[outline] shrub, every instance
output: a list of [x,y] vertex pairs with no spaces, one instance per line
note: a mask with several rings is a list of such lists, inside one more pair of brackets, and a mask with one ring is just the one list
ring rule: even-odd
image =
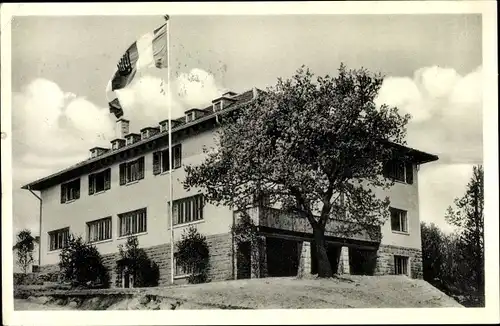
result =
[[80,237],[76,237],[71,234],[68,238],[66,247],[61,250],[59,266],[62,274],[63,280],[71,282],[72,286],[77,287],[83,287],[104,288],[109,286],[109,274],[102,261],[102,258],[96,247],[87,243]]
[[191,226],[190,228],[184,231],[181,241],[177,243],[176,262],[181,267],[190,274],[188,281],[189,283],[194,284],[207,282],[208,277],[209,259],[209,248],[207,242],[206,237],[198,233],[197,229]]
[[115,271],[118,276],[117,281],[120,281],[125,271],[133,276],[134,282],[134,287],[149,287],[158,285],[159,277],[159,267],[154,261],[150,260],[145,251],[139,247],[137,237],[133,236],[127,238],[126,246],[119,245],[118,249],[119,249],[120,258],[116,263]]

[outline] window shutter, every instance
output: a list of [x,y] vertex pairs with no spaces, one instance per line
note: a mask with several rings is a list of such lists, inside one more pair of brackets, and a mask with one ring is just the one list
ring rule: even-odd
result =
[[94,174],[90,174],[88,180],[89,178],[89,195],[93,195],[95,191],[95,186],[94,179],[95,181],[95,176]]
[[78,179],[76,183],[75,198],[75,199],[79,199],[80,197],[80,179]]
[[153,155],[153,174],[156,175],[161,173],[160,162],[160,152],[154,152]]
[[411,162],[407,162],[406,165],[406,183],[411,184],[413,184],[413,164]]
[[67,185],[63,184],[61,186],[61,203],[65,203],[67,199],[66,198],[66,186]]
[[119,165],[120,183],[120,185],[125,185],[126,183],[126,163],[123,163]]
[[105,171],[104,178],[104,189],[106,190],[110,189],[111,169],[109,169]]
[[174,159],[173,168],[179,168],[181,165],[181,156],[182,151],[181,148],[181,144],[180,144],[175,147],[174,146],[174,151],[173,156],[174,154]]
[[144,177],[144,167],[145,169],[144,162],[145,162],[144,157],[142,157],[138,159],[138,170],[139,168],[138,175],[138,179],[143,179]]

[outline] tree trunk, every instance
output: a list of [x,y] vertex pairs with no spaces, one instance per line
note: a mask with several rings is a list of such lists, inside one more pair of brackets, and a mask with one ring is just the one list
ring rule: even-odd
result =
[[315,243],[315,247],[317,255],[318,277],[324,278],[328,278],[333,276],[333,272],[331,266],[327,253],[327,249],[326,244],[324,233],[324,229],[320,227],[313,227],[313,232]]

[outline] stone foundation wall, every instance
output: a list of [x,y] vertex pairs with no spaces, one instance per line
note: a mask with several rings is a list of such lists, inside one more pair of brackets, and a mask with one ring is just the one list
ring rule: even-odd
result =
[[412,278],[423,279],[422,262],[422,254],[420,249],[402,247],[386,245],[380,245],[379,249],[377,253],[377,261],[375,271],[375,275],[392,275],[395,273],[394,262],[394,255],[400,256],[409,257],[409,263],[410,275]]
[[[210,255],[208,277],[210,281],[220,281],[233,279],[232,259],[232,238],[231,233],[226,233],[222,234],[206,236],[209,247],[209,253]],[[150,259],[154,261],[159,266],[159,286],[164,286],[170,284],[171,273],[170,264],[170,244],[163,244],[156,246],[143,248]],[[116,262],[119,257],[119,252],[111,254],[103,255],[103,263],[110,273],[111,280],[111,286],[119,286],[119,280],[117,280],[115,273],[115,268]],[[58,264],[40,266],[41,272],[46,273],[59,271]],[[174,283],[185,283],[185,280],[179,279]]]

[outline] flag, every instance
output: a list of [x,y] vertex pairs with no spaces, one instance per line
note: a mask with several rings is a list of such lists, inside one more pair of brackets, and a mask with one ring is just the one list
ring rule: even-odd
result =
[[146,34],[141,37],[128,48],[119,61],[117,65],[117,69],[109,81],[106,89],[106,93],[110,111],[119,119],[123,114],[123,110],[115,92],[115,91],[123,88],[131,83],[138,70],[148,68],[167,68],[167,24],[164,24],[153,31]]

